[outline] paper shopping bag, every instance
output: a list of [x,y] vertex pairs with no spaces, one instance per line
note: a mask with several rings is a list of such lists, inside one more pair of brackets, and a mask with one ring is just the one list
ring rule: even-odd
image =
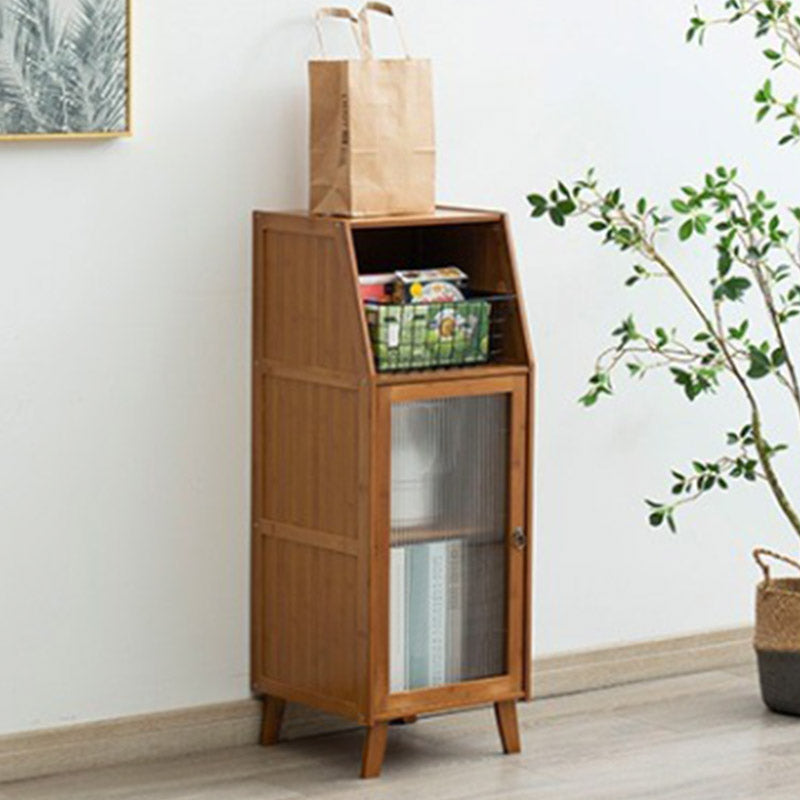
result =
[[352,27],[359,49],[359,58],[348,60],[314,60],[309,63],[310,94],[310,208],[313,214],[356,216],[431,212],[435,204],[435,152],[431,68],[430,61],[408,57],[399,59],[377,59],[373,57],[367,12],[375,11],[393,16],[392,8],[382,3],[368,2],[357,19],[346,9],[319,9],[316,20],[322,48],[321,18],[328,17],[346,18]]

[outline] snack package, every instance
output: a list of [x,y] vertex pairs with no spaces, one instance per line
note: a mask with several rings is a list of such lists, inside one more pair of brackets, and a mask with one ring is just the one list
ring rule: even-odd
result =
[[396,284],[393,298],[394,302],[404,303],[458,302],[465,299],[463,291],[467,285],[468,277],[463,271],[456,267],[450,266],[445,268],[414,270],[400,270],[395,273]]
[[362,301],[383,302],[387,302],[391,299],[396,281],[394,273],[384,273],[380,274],[367,274],[359,276],[359,290]]
[[467,300],[452,305],[400,304],[367,305],[367,318],[378,371],[400,370],[487,362],[489,355],[490,303],[484,300]]

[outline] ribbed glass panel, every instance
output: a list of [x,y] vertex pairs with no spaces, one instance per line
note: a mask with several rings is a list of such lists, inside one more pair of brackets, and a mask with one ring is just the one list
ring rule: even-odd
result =
[[447,398],[395,404],[392,408],[390,583],[390,691],[395,692],[502,674],[505,670],[506,617],[505,612],[508,443],[509,396],[497,395]]

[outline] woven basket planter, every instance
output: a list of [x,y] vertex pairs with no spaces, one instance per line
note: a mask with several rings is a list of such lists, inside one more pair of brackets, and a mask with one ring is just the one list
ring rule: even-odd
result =
[[756,549],[753,555],[765,577],[757,587],[756,608],[755,647],[758,660],[760,684],[763,701],[773,711],[785,714],[800,715],[800,577],[786,578],[773,578],[765,558],[769,558],[784,562],[800,571],[800,563],[788,557],[763,549]]

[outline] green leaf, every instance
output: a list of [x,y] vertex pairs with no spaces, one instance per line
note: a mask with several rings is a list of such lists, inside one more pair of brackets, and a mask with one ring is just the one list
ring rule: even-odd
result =
[[654,527],[658,527],[663,523],[664,519],[664,511],[654,511],[649,515],[648,520],[650,525]]
[[617,336],[621,339],[618,348],[620,350],[627,344],[632,341],[640,339],[641,336],[636,327],[634,319],[632,315],[628,315],[625,319],[623,319],[619,326],[612,331],[612,336]]
[[586,407],[594,406],[601,394],[611,395],[613,393],[609,373],[600,371],[596,373],[589,378],[590,389],[580,398],[578,402]]
[[570,200],[563,200],[556,205],[556,209],[562,214],[567,216],[573,213],[576,209],[574,202]]
[[694,223],[695,231],[699,234],[704,235],[707,231],[707,227],[712,218],[707,215],[700,215],[694,219]]
[[754,346],[750,346],[748,353],[750,360],[750,365],[747,372],[747,376],[754,379],[758,379],[763,377],[770,373],[771,369],[771,365],[770,358],[763,352]]
[[549,213],[550,219],[556,226],[563,227],[565,224],[565,218],[562,212],[556,207],[551,207]]
[[748,329],[749,325],[749,320],[744,320],[738,328],[734,327],[731,327],[728,329],[728,333],[731,338],[740,340],[744,338]]
[[733,263],[733,258],[729,250],[725,249],[720,249],[717,264],[718,275],[723,279],[728,273]]
[[717,285],[714,291],[713,296],[715,300],[727,299],[731,301],[737,301],[741,300],[746,290],[751,286],[751,282],[746,277],[731,277]]
[[688,219],[680,226],[678,234],[680,241],[685,241],[689,239],[693,232],[694,228],[694,224],[692,219]]

